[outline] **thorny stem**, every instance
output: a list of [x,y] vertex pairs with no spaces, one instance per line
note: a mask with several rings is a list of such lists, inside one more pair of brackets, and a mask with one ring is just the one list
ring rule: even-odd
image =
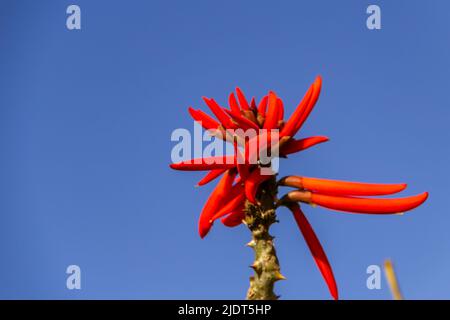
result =
[[275,204],[276,200],[277,188],[275,177],[261,185],[260,191],[256,198],[260,201],[258,205],[254,205],[247,201],[245,208],[245,222],[252,233],[252,240],[247,244],[254,249],[255,257],[254,263],[250,266],[254,269],[254,275],[250,277],[250,286],[247,293],[247,300],[275,300],[279,298],[274,292],[274,285],[276,281],[286,279],[281,275],[279,263],[273,241],[274,237],[269,234],[269,229],[272,224],[276,222]]

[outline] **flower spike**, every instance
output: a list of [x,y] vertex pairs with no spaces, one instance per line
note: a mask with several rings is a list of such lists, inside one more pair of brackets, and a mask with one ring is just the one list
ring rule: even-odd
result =
[[[338,299],[338,292],[332,269],[321,245],[311,226],[299,206],[299,202],[344,212],[370,214],[399,214],[417,207],[426,201],[428,193],[401,198],[373,198],[379,196],[396,194],[406,188],[406,184],[379,184],[343,181],[297,176],[288,176],[276,182],[276,173],[269,171],[274,163],[274,158],[283,158],[329,140],[326,136],[317,136],[296,139],[295,136],[309,117],[319,98],[322,86],[322,80],[319,75],[310,86],[290,117],[284,120],[285,112],[283,102],[272,90],[256,104],[255,97],[248,101],[239,87],[228,96],[228,107],[222,107],[214,99],[202,98],[216,118],[202,111],[189,107],[189,113],[195,121],[200,123],[210,136],[233,144],[233,154],[207,157],[187,160],[170,164],[171,169],[186,171],[206,171],[206,175],[198,182],[198,186],[205,185],[215,179],[219,180],[202,209],[198,224],[200,237],[204,238],[218,218],[226,227],[235,227],[243,223],[251,230],[253,240],[247,244],[255,251],[255,261],[251,266],[256,274],[250,278],[250,287],[247,294],[247,299],[275,299],[279,297],[273,292],[274,282],[285,279],[281,273],[269,228],[277,219],[275,210],[280,206],[287,206],[292,213],[299,228],[334,299]],[[289,192],[278,200],[277,196],[280,186],[294,187],[294,191]]]

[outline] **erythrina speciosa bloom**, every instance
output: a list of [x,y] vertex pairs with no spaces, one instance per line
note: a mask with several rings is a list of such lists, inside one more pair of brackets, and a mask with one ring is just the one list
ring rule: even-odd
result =
[[[273,242],[273,238],[269,233],[269,227],[276,221],[275,210],[282,205],[290,210],[334,299],[338,299],[338,289],[329,261],[313,229],[301,209],[299,204],[307,204],[349,213],[374,214],[400,214],[418,207],[427,199],[428,193],[399,198],[374,198],[378,196],[396,194],[406,188],[407,184],[382,184],[351,182],[296,176],[287,176],[277,181],[275,172],[266,170],[272,163],[262,163],[262,152],[270,149],[269,161],[275,157],[285,158],[291,154],[299,152],[329,140],[325,136],[316,136],[300,139],[294,138],[310,114],[318,100],[322,84],[321,77],[317,77],[289,119],[284,121],[284,108],[282,100],[271,90],[257,105],[253,97],[250,104],[239,87],[229,96],[228,107],[222,107],[214,99],[202,98],[214,115],[215,119],[202,111],[189,108],[189,112],[194,119],[213,135],[234,145],[234,154],[196,159],[170,164],[171,168],[178,170],[195,171],[209,171],[197,184],[201,186],[221,177],[205,204],[199,219],[199,233],[201,238],[206,237],[216,219],[220,219],[225,226],[232,227],[245,223],[252,232],[252,240],[247,244],[255,250],[255,260],[252,266],[254,274],[250,279],[250,287],[247,293],[247,299],[278,299],[273,291],[274,283],[285,278],[281,273]],[[277,194],[280,185],[296,189],[279,198]],[[242,133],[253,129],[256,134],[248,139]],[[249,148],[256,139],[258,143],[256,149]]]

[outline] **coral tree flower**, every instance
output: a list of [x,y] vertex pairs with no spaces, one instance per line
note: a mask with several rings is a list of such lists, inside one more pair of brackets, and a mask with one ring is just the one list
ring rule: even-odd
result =
[[[257,194],[261,184],[276,175],[262,174],[262,166],[259,162],[263,148],[258,148],[253,154],[247,150],[253,139],[266,140],[266,148],[275,148],[270,143],[270,139],[279,141],[276,145],[279,157],[285,158],[291,154],[299,152],[329,140],[325,136],[316,136],[300,139],[294,138],[312,111],[320,95],[322,81],[319,75],[310,87],[289,119],[284,120],[284,106],[282,101],[272,90],[257,104],[254,98],[249,103],[241,89],[237,88],[235,94],[231,93],[228,100],[229,107],[220,106],[215,100],[204,97],[204,101],[216,119],[200,110],[189,108],[189,112],[192,118],[217,137],[234,144],[234,155],[229,155],[189,160],[169,165],[172,169],[190,171],[208,171],[206,175],[198,182],[198,186],[202,186],[220,177],[219,182],[209,197],[202,210],[199,220],[199,233],[201,238],[205,237],[210,230],[215,220],[220,219],[225,226],[234,227],[240,224],[245,216],[245,203],[258,204]],[[377,184],[341,181],[295,176],[288,176],[278,181],[278,185],[296,188],[278,200],[277,206],[285,206],[290,210],[321,272],[334,299],[338,299],[338,291],[330,264],[318,239],[300,207],[300,203],[315,205],[334,210],[351,213],[380,214],[399,214],[417,207],[427,199],[427,193],[401,198],[375,198],[373,197],[395,194],[405,189],[407,184]],[[228,132],[235,129],[256,130],[256,136],[248,141],[238,134]],[[268,130],[279,130],[277,135]],[[243,155],[239,147],[245,150]]]

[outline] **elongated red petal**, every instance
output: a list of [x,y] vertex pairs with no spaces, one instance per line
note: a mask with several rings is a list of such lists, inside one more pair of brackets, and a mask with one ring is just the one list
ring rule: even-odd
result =
[[311,197],[311,202],[320,206],[339,211],[358,213],[377,214],[391,214],[402,213],[413,209],[425,202],[428,196],[427,192],[417,195],[403,198],[391,199],[373,199],[349,197],[340,197],[313,193]]
[[240,115],[240,108],[238,104],[235,96],[234,93],[231,93],[229,96],[229,103],[231,111],[233,114]]
[[249,171],[250,167],[248,162],[244,157],[240,151],[238,147],[237,141],[235,139],[234,144],[235,158],[235,162],[237,166],[237,169],[240,176],[243,181],[247,179],[250,173]]
[[238,86],[236,89],[236,91],[238,98],[239,103],[242,110],[249,110],[249,105],[245,96],[242,91]]
[[268,109],[264,123],[264,128],[267,129],[274,129],[278,127],[278,113],[279,109],[277,105],[277,97],[274,92],[270,92],[269,94]]
[[245,212],[243,211],[244,207],[245,206],[241,205],[237,209],[221,219],[221,221],[225,226],[230,227],[235,227],[241,224],[243,219],[245,218]]
[[289,206],[289,207],[304,238],[319,269],[326,283],[333,298],[336,300],[338,299],[338,291],[336,283],[331,266],[319,240],[316,235],[312,227],[304,214],[301,210],[298,204],[294,203]]
[[227,169],[218,169],[216,170],[212,170],[205,175],[197,184],[197,186],[202,186],[212,181],[224,173]]
[[311,137],[299,140],[291,139],[283,146],[280,152],[283,155],[287,155],[302,151],[307,149],[315,145],[325,142],[329,140],[329,138],[324,136],[314,136],[316,137]]
[[260,102],[258,106],[258,112],[261,116],[265,117],[266,113],[266,111],[268,103],[268,96],[264,96]]
[[219,211],[215,213],[211,219],[211,223],[218,219],[234,211],[241,205],[245,202],[245,195],[243,191],[243,188],[241,184],[239,184],[234,187],[229,196],[227,199],[227,202],[223,204]]
[[318,76],[315,81],[313,85],[313,89],[310,100],[309,100],[307,105],[297,122],[293,133],[295,135],[309,116],[317,101],[321,92],[322,80],[320,76]]
[[308,105],[309,101],[310,101],[313,90],[314,85],[311,85],[310,87],[299,104],[294,112],[286,123],[281,131],[281,137],[288,136],[293,137],[296,133],[295,129],[298,122],[302,114]]
[[250,109],[254,109],[253,110],[257,108],[256,103],[255,97],[252,97],[250,104]]
[[214,99],[209,99],[205,97],[202,98],[213,113],[223,126],[227,129],[232,129],[236,128],[236,127],[222,107],[220,107]]
[[259,128],[256,123],[246,118],[239,113],[240,114],[236,114],[231,111],[227,110],[225,110],[235,122],[237,122],[240,128],[244,130],[253,129],[255,130],[255,133],[257,133],[259,129]]
[[277,121],[282,121],[284,117],[284,106],[283,101],[279,98],[277,98]]
[[295,135],[306,120],[309,115],[314,107],[317,101],[320,94],[322,82],[320,75],[315,80],[315,81],[309,89],[305,96],[302,100],[293,114],[283,128],[281,132],[281,137],[288,136],[292,137]]
[[189,108],[189,112],[193,119],[202,125],[202,127],[206,129],[207,130],[217,129],[218,128],[220,124],[211,117],[202,111],[200,110],[196,110],[190,107]]
[[280,185],[293,187],[301,189],[305,189],[322,194],[342,196],[342,195],[355,196],[370,196],[394,194],[403,190],[408,186],[405,184],[383,184],[363,183],[314,178],[295,176],[284,177],[280,182]]
[[219,156],[204,158],[193,159],[177,163],[169,164],[172,169],[184,171],[200,171],[220,169],[228,169],[232,168],[236,166],[234,154],[229,156]]
[[266,181],[272,177],[272,175],[262,175],[260,169],[258,168],[251,172],[251,173],[247,179],[245,181],[245,193],[246,197],[251,203],[256,204],[256,197],[257,191],[261,183],[265,182]]
[[209,231],[212,225],[211,220],[214,214],[223,203],[226,199],[228,190],[231,188],[236,175],[235,171],[227,171],[221,179],[214,190],[212,192],[204,206],[201,214],[199,220],[199,233],[201,238],[204,238]]

